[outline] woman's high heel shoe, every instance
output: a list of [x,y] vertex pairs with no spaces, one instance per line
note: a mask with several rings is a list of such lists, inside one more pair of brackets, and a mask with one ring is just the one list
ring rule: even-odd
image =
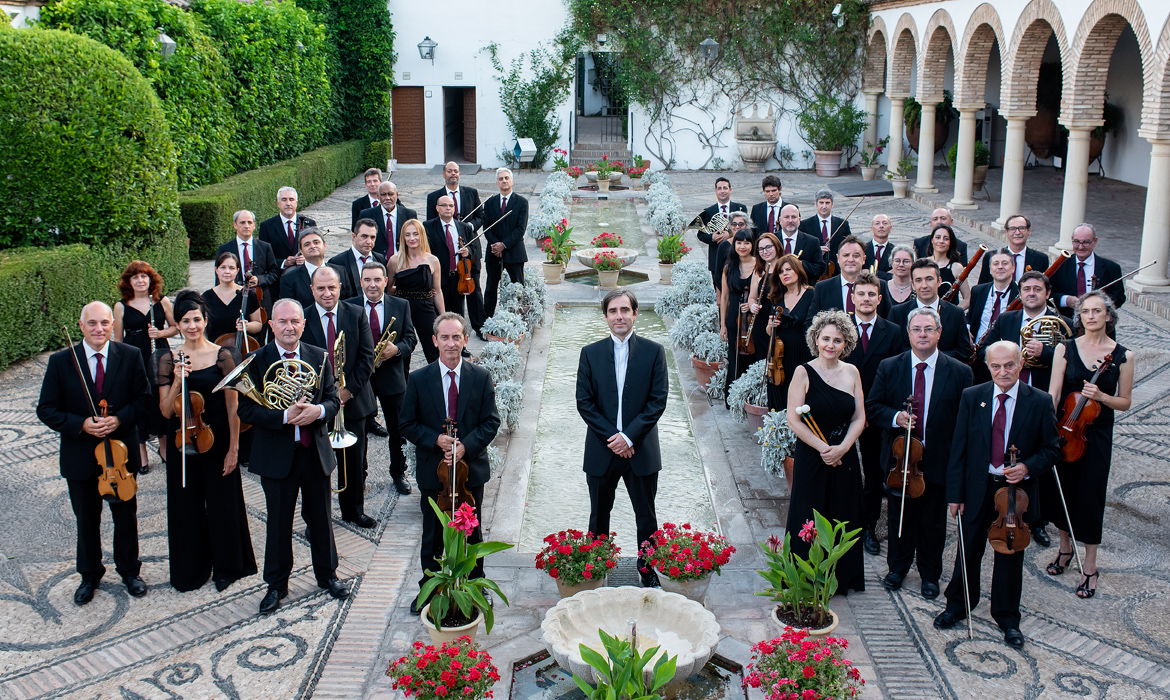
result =
[[1096,587],[1090,588],[1089,585],[1090,581],[1093,581],[1095,585],[1099,576],[1099,570],[1090,574],[1085,574],[1085,580],[1076,588],[1076,594],[1079,598],[1088,599],[1094,596],[1096,592]]
[[[1070,563],[1074,555],[1074,552],[1058,552],[1058,556],[1046,568],[1047,573],[1052,576],[1058,576],[1062,574]],[[1061,564],[1061,559],[1068,556],[1068,560]]]

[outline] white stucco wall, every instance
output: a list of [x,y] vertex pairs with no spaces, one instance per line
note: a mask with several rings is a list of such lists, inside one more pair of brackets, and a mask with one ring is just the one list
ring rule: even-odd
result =
[[26,27],[39,18],[39,6],[32,6],[8,4],[0,2],[0,11],[3,11],[5,17],[9,18],[11,26],[18,28],[22,28]]

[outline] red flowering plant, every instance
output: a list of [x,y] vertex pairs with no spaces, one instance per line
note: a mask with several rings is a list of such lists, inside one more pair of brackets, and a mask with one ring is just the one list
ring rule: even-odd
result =
[[626,170],[626,174],[632,179],[637,179],[642,177],[649,168],[649,165],[644,165],[642,166],[631,166]]
[[690,523],[685,523],[680,526],[670,523],[664,523],[662,529],[656,531],[642,546],[638,556],[662,574],[674,580],[702,579],[711,573],[720,574],[721,566],[727,564],[731,556],[736,550],[725,537],[714,533],[703,532],[693,529]]
[[760,545],[765,552],[768,569],[756,571],[768,582],[769,587],[756,595],[768,596],[778,603],[776,614],[781,621],[798,627],[821,628],[831,624],[829,601],[839,587],[835,573],[838,562],[856,543],[860,529],[846,531],[846,522],[836,521],[832,524],[821,514],[814,510],[814,520],[806,522],[797,535],[810,546],[807,560],[792,552],[792,532],[786,533],[783,544],[773,535]]
[[563,218],[558,222],[545,229],[549,237],[542,245],[542,249],[549,263],[555,263],[559,262],[567,266],[572,255],[572,251],[581,245],[573,241],[571,237],[573,228],[569,227],[567,219]]
[[429,601],[428,616],[437,629],[464,625],[478,619],[477,611],[483,616],[487,632],[490,634],[494,621],[493,611],[483,594],[484,588],[493,591],[507,606],[508,600],[494,581],[485,577],[470,578],[477,560],[512,547],[512,545],[500,542],[481,542],[469,544],[468,539],[478,526],[479,522],[472,507],[465,503],[455,510],[453,518],[440,509],[434,499],[428,499],[442,526],[443,554],[435,559],[439,570],[425,572],[426,580],[419,593],[419,600]]
[[477,649],[469,636],[462,636],[456,640],[445,643],[438,647],[415,641],[410,653],[391,663],[385,674],[394,677],[393,689],[401,690],[407,698],[416,697],[422,700],[431,700],[437,698],[494,698],[491,686],[501,678],[488,652]]
[[536,556],[536,568],[541,569],[565,585],[571,586],[606,576],[607,572],[615,567],[620,549],[615,543],[616,533],[602,534],[585,533],[571,528],[544,537],[545,546]]
[[857,697],[864,682],[858,670],[843,654],[848,645],[847,639],[831,637],[810,638],[807,630],[787,627],[780,637],[758,643],[752,647],[753,659],[747,668],[748,672],[743,681],[743,686],[760,689],[768,700],[840,700]]
[[616,232],[604,232],[594,237],[591,242],[592,246],[596,248],[617,248],[622,246],[623,240]]
[[608,179],[613,172],[622,172],[615,165],[616,161],[610,161],[607,154],[603,154],[602,159],[589,165],[590,170],[597,172],[599,179]]
[[553,166],[555,170],[564,170],[569,166],[567,158],[568,154],[567,150],[560,148],[553,148],[554,160]]
[[576,179],[580,177],[583,173],[583,169],[578,166],[570,166],[564,169],[564,171],[573,178]]
[[612,252],[607,250],[603,250],[592,257],[592,264],[595,270],[602,271],[607,271],[620,270],[623,265],[622,259]]

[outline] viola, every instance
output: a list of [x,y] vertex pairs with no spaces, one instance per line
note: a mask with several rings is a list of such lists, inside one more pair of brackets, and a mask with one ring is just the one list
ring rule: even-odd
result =
[[[784,349],[784,342],[777,337],[777,328],[770,325],[771,335],[771,348],[768,354],[765,376],[769,377],[773,385],[778,386],[785,382],[785,371],[783,365]],[[772,322],[778,321],[783,312],[783,307],[778,307],[773,313],[771,318]]]
[[[203,423],[204,399],[201,393],[186,390],[186,376],[182,380],[182,389],[180,395],[174,398],[173,412],[183,415],[182,425],[175,437],[175,445],[184,455],[206,453],[214,444],[214,435],[210,427]],[[178,362],[185,364],[189,359],[180,351]]]
[[[1086,398],[1081,392],[1066,396],[1061,422],[1058,427],[1058,433],[1061,444],[1061,460],[1067,463],[1077,462],[1083,457],[1087,446],[1086,430],[1103,411],[1098,401]],[[1106,354],[1088,383],[1096,385],[1100,376],[1112,363],[1112,354]]]
[[824,271],[817,281],[821,281],[829,279],[838,274],[838,268],[836,262],[832,261],[829,261]]
[[922,441],[913,436],[915,399],[911,396],[906,399],[903,408],[910,418],[904,435],[900,435],[895,438],[892,445],[892,453],[896,463],[902,465],[891,470],[887,478],[887,487],[892,490],[902,491],[902,503],[899,518],[899,537],[901,537],[906,497],[916,498],[922,495],[925,489],[924,477],[920,469],[924,448]]
[[755,355],[754,339],[752,337],[752,330],[756,315],[748,312],[741,312],[737,324],[737,341],[736,346],[738,354],[743,355]]
[[[129,473],[126,467],[128,459],[128,449],[124,442],[106,436],[95,449],[95,456],[103,471],[98,478],[99,494],[106,500],[110,502],[127,501],[135,497],[137,485],[136,481]],[[99,404],[102,419],[108,417],[108,405],[106,400],[102,399]]]
[[[458,278],[457,289],[458,293],[462,295],[469,295],[474,293],[476,288],[474,278],[472,275],[472,262],[470,257],[464,257],[460,256],[457,265]],[[465,244],[460,236],[459,241],[460,250]]]
[[[467,488],[466,484],[469,474],[469,466],[464,459],[455,460],[455,450],[453,446],[451,459],[441,462],[437,468],[437,475],[442,486],[437,501],[440,509],[448,515],[452,515],[463,503],[475,507],[475,498]],[[446,435],[454,440],[458,440],[455,421],[448,418],[444,425]]]
[[[1024,514],[1028,508],[1029,500],[1026,492],[1018,488],[1016,484],[1010,484],[997,490],[994,497],[996,516],[988,531],[988,539],[994,551],[1005,554],[1013,554],[1023,551],[1030,542],[1030,528],[1024,521]],[[1014,445],[1010,447],[1007,467],[1015,467],[1018,462],[1018,450]]]

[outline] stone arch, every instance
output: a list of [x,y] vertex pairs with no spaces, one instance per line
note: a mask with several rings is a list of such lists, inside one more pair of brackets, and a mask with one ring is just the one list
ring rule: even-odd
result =
[[1110,62],[1117,41],[1126,26],[1130,26],[1136,36],[1142,59],[1143,87],[1143,117],[1148,114],[1153,103],[1153,79],[1154,71],[1153,48],[1144,14],[1135,0],[1094,0],[1086,10],[1071,44],[1072,64],[1065,72],[1067,89],[1062,93],[1060,122],[1066,126],[1096,126],[1102,123],[1104,95]]
[[1150,102],[1143,110],[1145,114],[1141,129],[1145,135],[1170,138],[1170,21],[1167,21],[1162,31],[1154,56],[1154,84]]
[[934,13],[923,31],[923,36],[926,43],[922,51],[922,60],[919,65],[918,84],[919,102],[937,101],[942,102],[948,51],[955,55],[957,60],[959,46],[952,19],[945,10],[940,9]]
[[866,50],[866,63],[862,78],[863,90],[868,91],[884,91],[886,83],[886,70],[888,58],[886,30],[884,23],[880,17],[875,17],[871,26],[869,38]]
[[1070,62],[1068,37],[1059,11],[1051,0],[1032,0],[1025,8],[1018,19],[1008,51],[1003,52],[1008,66],[1003,83],[1001,112],[1030,114],[1036,110],[1036,88],[1039,78],[1039,70],[1049,37],[1055,35],[1065,73],[1066,84]]
[[917,29],[912,16],[908,13],[904,13],[901,17],[892,34],[893,46],[889,69],[887,75],[888,79],[886,92],[889,96],[904,97],[910,96],[913,87],[912,82],[912,72],[915,66],[919,42]]
[[[986,103],[986,87],[988,64],[992,49],[998,41],[1001,59],[1001,79],[1003,74],[1003,67],[1006,63],[1006,42],[1001,22],[997,12],[990,4],[984,3],[977,7],[968,20],[964,34],[961,53],[961,69],[958,73],[956,91],[956,104],[968,105],[975,104],[982,105]],[[1001,95],[1003,91],[1003,81],[1001,80]]]

